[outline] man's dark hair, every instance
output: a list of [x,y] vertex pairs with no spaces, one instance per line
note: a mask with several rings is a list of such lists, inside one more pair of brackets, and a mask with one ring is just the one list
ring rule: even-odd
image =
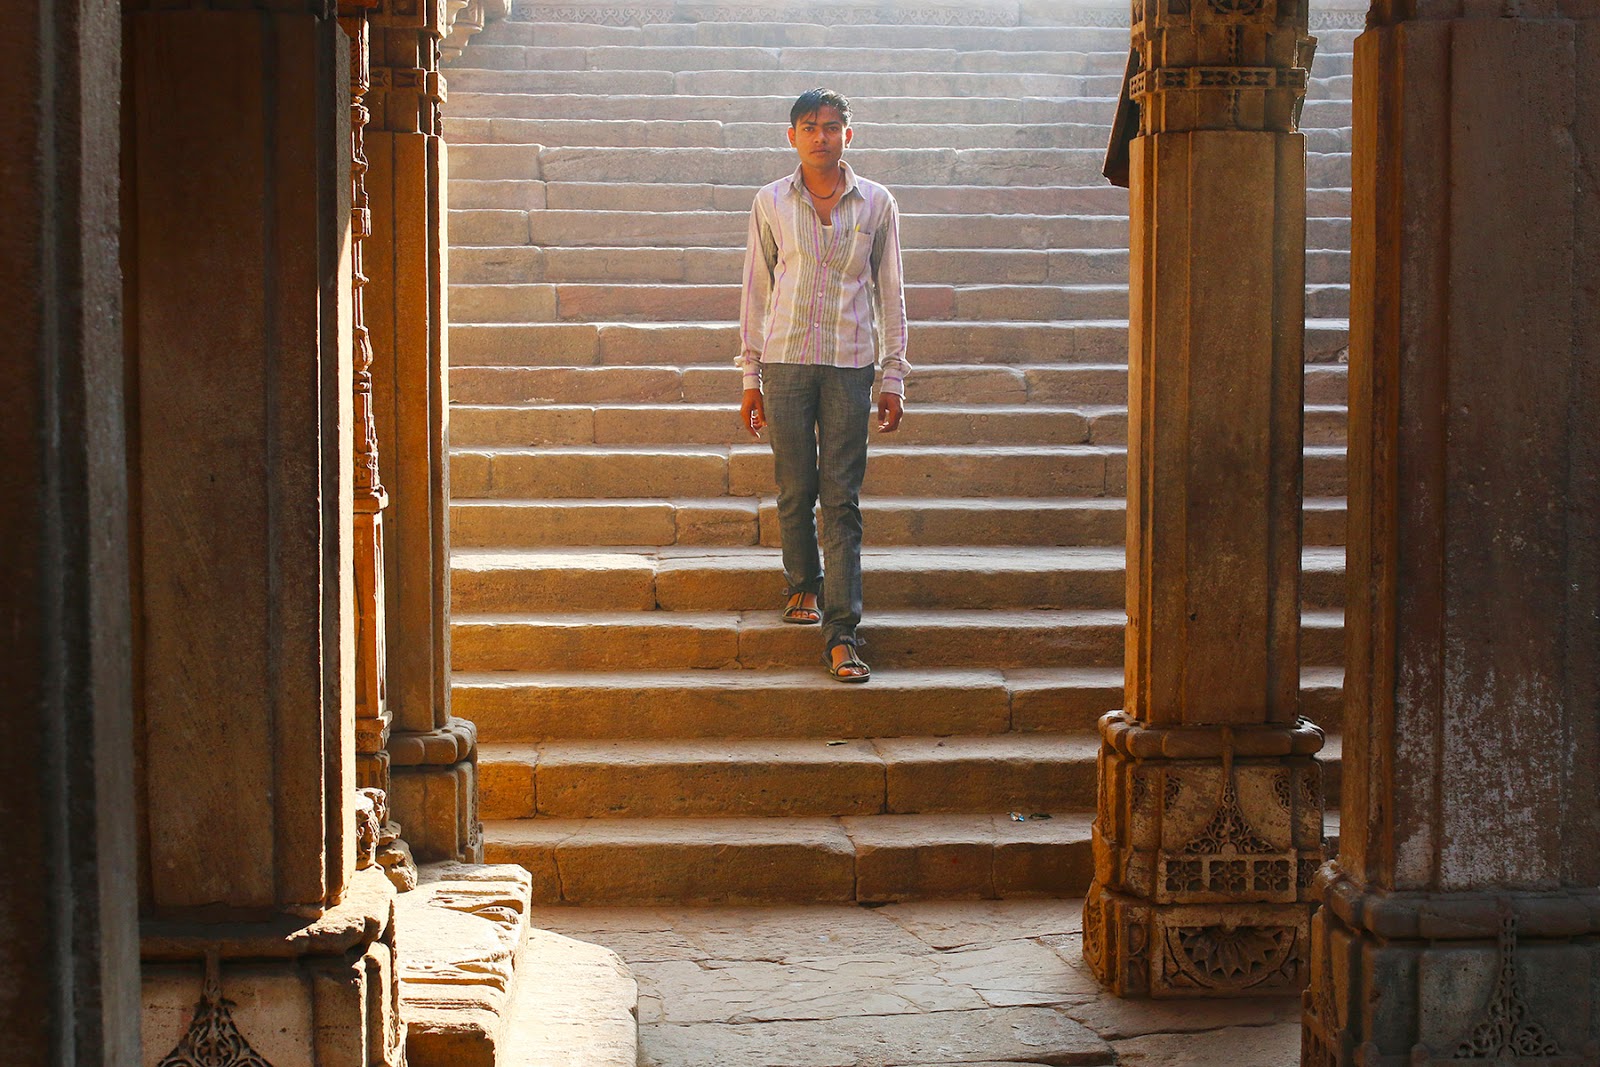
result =
[[832,107],[838,110],[845,126],[850,124],[850,105],[847,99],[835,91],[819,87],[801,94],[792,107],[790,113],[791,127],[796,126],[801,118],[816,113],[824,106]]

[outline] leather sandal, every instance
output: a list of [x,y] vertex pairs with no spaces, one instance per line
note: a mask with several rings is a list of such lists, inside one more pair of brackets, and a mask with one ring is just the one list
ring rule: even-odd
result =
[[821,614],[819,608],[804,606],[804,598],[808,595],[815,595],[804,592],[795,592],[789,596],[781,617],[783,622],[804,625],[813,625],[821,622]]
[[[823,662],[829,673],[835,680],[847,683],[863,683],[870,680],[871,668],[856,655],[855,644],[848,642],[841,642],[827,649],[823,655]],[[846,658],[836,663],[832,656],[832,650],[837,647],[845,647],[848,651]],[[848,670],[854,673],[841,673]]]

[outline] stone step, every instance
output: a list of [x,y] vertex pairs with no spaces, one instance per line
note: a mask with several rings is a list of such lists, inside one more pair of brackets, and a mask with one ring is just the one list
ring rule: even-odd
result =
[[[447,121],[446,134],[453,142],[586,147],[768,148],[785,144],[787,123],[783,116],[761,121],[590,119],[471,118],[458,116]],[[1059,123],[1031,125],[1004,123],[853,123],[852,149],[877,148],[1008,148],[1012,149],[1105,148],[1109,127],[1103,123]],[[1353,132],[1349,126],[1305,130],[1307,149],[1312,152],[1350,152]]]
[[[738,211],[679,212],[481,209],[451,210],[449,223],[453,247],[513,247],[524,244],[561,247],[652,247],[667,246],[744,248],[750,217],[748,207]],[[1128,248],[1128,219],[1126,215],[1007,215],[907,214],[902,216],[902,248],[909,251],[940,249],[1043,249]],[[1307,248],[1347,250],[1349,241],[1348,218],[1307,218]]]
[[[451,372],[451,390],[454,403],[484,405],[630,403],[726,403],[740,395],[742,375],[731,363],[723,366],[455,366]],[[1071,365],[955,365],[918,367],[907,383],[908,404],[977,404],[1126,405],[1129,368],[1123,363]],[[1305,403],[1321,405],[1344,405],[1346,398],[1346,366],[1342,363],[1307,364],[1305,372]]]
[[[1093,732],[1099,715],[1123,705],[1123,673],[1120,667],[1027,669],[959,668],[904,669],[882,672],[865,686],[841,686],[816,669],[782,670],[456,673],[451,683],[454,712],[475,722],[484,743],[526,743],[552,740],[812,738],[880,737]],[[1302,673],[1302,713],[1320,723],[1338,723],[1342,710],[1341,672],[1336,668],[1309,668]]]
[[[801,667],[815,664],[820,673],[820,637],[816,628],[786,625],[769,609],[757,612],[612,612],[455,616],[452,623],[453,669],[464,671],[595,670],[647,669],[652,670]],[[881,670],[933,666],[961,667],[1118,666],[1123,653],[1123,612],[1119,609],[1096,611],[949,611],[875,612],[862,629],[864,658]]]
[[[708,498],[721,496],[754,497],[775,493],[772,453],[766,444],[720,446],[556,446],[452,451],[450,467],[453,496],[464,499],[638,498],[656,495]],[[1126,450],[1116,445],[918,446],[874,443],[862,494],[935,498],[964,497],[1121,496],[1126,484]],[[1306,496],[1339,496],[1345,493],[1346,456],[1342,446],[1309,446],[1304,449],[1303,483]]]
[[[498,70],[455,67],[448,70],[448,84],[468,93],[533,93],[721,96],[747,93],[754,87],[767,94],[787,95],[790,101],[807,90],[841,80],[839,71],[796,69],[755,71],[735,69],[689,70]],[[1062,74],[1009,72],[857,72],[847,75],[852,96],[865,101],[880,97],[972,97],[1008,96],[1029,97],[1114,97],[1121,89],[1122,74]],[[1319,98],[1350,95],[1349,78],[1311,78],[1307,94]],[[864,111],[862,119],[881,118]],[[777,114],[786,119],[787,107]]]
[[[947,48],[988,50],[1061,51],[1080,49],[1126,52],[1129,34],[1126,26],[1054,25],[962,25],[868,24],[827,25],[790,21],[758,22],[705,21],[661,22],[624,26],[569,22],[544,22],[509,19],[495,22],[475,41],[492,40],[495,44],[553,47],[594,47],[612,45],[651,45],[669,47]],[[1313,32],[1318,40],[1317,63],[1329,56],[1350,53],[1356,30],[1316,28],[1317,12],[1312,12]]]
[[[738,328],[735,322],[589,322],[585,323],[461,323],[450,327],[451,360],[457,367],[547,367],[695,365],[731,368],[738,350]],[[912,322],[910,354],[919,375],[938,367],[969,364],[1006,364],[995,369],[1015,369],[1019,363],[1092,364],[1127,358],[1127,328],[1124,320],[1108,319],[1044,322]],[[1348,327],[1344,319],[1307,319],[1303,343],[1308,364],[1337,360],[1347,347]],[[482,402],[457,394],[461,401]]]
[[[451,174],[470,179],[528,179],[552,182],[690,182],[710,179],[712,184],[760,185],[793,171],[795,156],[792,148],[669,148],[557,147],[516,144],[454,143],[449,148]],[[864,148],[850,151],[847,157],[858,173],[893,188],[902,185],[1084,185],[1100,178],[1104,149],[961,149],[949,148],[893,149]],[[1349,188],[1349,157],[1346,153],[1307,153],[1307,182],[1310,187]]]
[[[452,623],[452,668],[457,671],[652,670],[799,667],[815,664],[820,672],[820,639],[816,628],[783,624],[771,609],[756,612],[567,612],[550,614],[456,615]],[[1100,610],[964,610],[874,611],[860,630],[863,657],[877,669],[955,667],[1119,666],[1123,657],[1125,615],[1120,609]],[[1343,662],[1342,616],[1335,611],[1302,612],[1301,664],[1328,667]]]
[[[709,499],[658,499],[453,500],[451,509],[452,543],[459,547],[613,546],[651,545],[736,546],[762,544],[775,548],[780,542],[773,498],[723,498]],[[1126,526],[1124,502],[1120,497],[943,499],[877,497],[861,501],[864,518],[873,545],[939,546],[968,543],[995,545],[1122,545]],[[1341,546],[1344,542],[1344,499],[1311,497],[1305,501],[1303,535],[1307,546]]]
[[1017,822],[1005,814],[881,816],[839,818],[557,819],[491,821],[484,824],[485,855],[492,862],[520,864],[532,873],[535,902],[573,905],[740,904],[863,902],[949,897],[1082,896],[1093,874],[1089,813]]
[[[714,285],[543,283],[486,285],[479,283],[452,285],[449,296],[452,323],[521,323],[619,321],[700,321],[738,319],[741,291],[737,284]],[[1006,320],[1016,322],[1118,318],[1127,316],[1129,295],[1126,283],[1071,283],[1059,285],[907,285],[905,294],[907,315],[916,322]],[[1347,317],[1349,304],[1347,285],[1307,285],[1306,315],[1317,318]]]
[[[450,124],[454,119],[559,119],[665,121],[768,122],[785,123],[796,94],[760,95],[675,95],[671,93],[613,91],[590,96],[578,93],[464,92],[450,72],[450,97],[445,129],[447,140],[459,141]],[[1063,122],[1089,122],[1109,127],[1115,114],[1116,96],[925,96],[876,95],[870,101],[867,112],[854,112],[852,118],[881,123],[1008,123],[1030,125]],[[1313,113],[1324,115],[1326,125],[1348,125],[1350,111],[1346,100],[1342,111],[1329,105]],[[749,87],[766,88],[758,76]]]
[[[451,413],[451,444],[458,449],[597,444],[724,444],[739,438],[743,431],[737,424],[737,404],[453,406]],[[1126,409],[1114,406],[937,406],[917,407],[896,433],[895,440],[905,444],[1065,444],[1126,443]],[[1342,443],[1343,410],[1307,414],[1319,434],[1330,438],[1312,443]],[[1335,441],[1330,431],[1336,421],[1341,433]]]
[[[766,121],[537,119],[456,117],[447,126],[447,136],[455,143],[528,144],[573,147],[769,148],[786,144],[787,117]],[[1104,148],[1108,137],[1107,125],[1099,123],[1058,123],[1045,125],[918,123],[862,123],[853,123],[852,150],[901,148],[1026,149]],[[1349,151],[1348,142],[1340,146],[1336,136],[1322,139],[1340,150]]]
[[[743,430],[737,426],[737,404],[453,406],[451,416],[451,443],[457,449],[518,447],[544,445],[718,444],[740,439]],[[917,407],[896,432],[895,441],[902,444],[961,445],[996,444],[1125,444],[1127,440],[1127,410],[1119,406],[1006,406],[932,405]],[[1305,444],[1341,445],[1345,442],[1346,409],[1335,405],[1307,405],[1303,415]]]
[[[633,182],[564,182],[552,184],[537,180],[452,178],[449,184],[451,203],[455,209],[658,211],[747,211],[759,186]],[[1107,184],[1084,186],[899,186],[894,191],[900,207],[907,214],[993,214],[1084,215],[1127,214],[1127,191]],[[1348,191],[1338,190],[1325,193],[1337,208],[1312,214],[1348,214]],[[1311,197],[1324,195],[1324,191],[1311,191]]]
[[[445,129],[448,140],[458,141],[450,122],[472,118],[709,121],[726,122],[785,122],[795,95],[683,95],[607,93],[600,95],[549,93],[466,92],[452,82]],[[1094,123],[1109,128],[1116,106],[1116,96],[1014,96],[900,97],[880,95],[860,100],[852,119],[881,123],[1006,123],[1026,125],[1072,122]],[[1347,98],[1306,99],[1302,111],[1303,130],[1348,127],[1352,124],[1351,101]]]
[[[451,174],[462,179],[516,179],[552,182],[647,182],[688,183],[707,180],[720,185],[761,185],[793,171],[795,156],[792,148],[552,147],[530,144],[452,143],[449,149]],[[907,185],[1037,186],[1055,184],[1080,187],[1100,179],[1104,153],[1102,148],[1026,149],[980,148],[853,148],[847,157],[857,172],[892,188]],[[1349,153],[1307,153],[1307,185],[1312,188],[1348,188],[1351,181]]]
[[[515,284],[583,282],[721,284],[738,277],[742,268],[743,248],[655,247],[626,248],[553,248],[516,246],[508,247],[458,247],[451,250],[451,278],[457,284]],[[909,250],[903,256],[906,275],[922,284],[1036,284],[1127,283],[1128,255],[1126,248],[1067,249],[1017,249]],[[1309,250],[1305,259],[1308,284],[1348,284],[1349,256],[1345,250]]]
[[1038,812],[1093,811],[1099,737],[1091,732],[1071,734],[998,734],[971,736],[837,739],[788,738],[591,741],[558,740],[534,744],[482,743],[479,749],[480,811],[485,820],[551,818],[795,817],[1007,811]]
[[[582,446],[511,449],[455,450],[451,456],[452,493],[461,498],[637,497],[658,494],[693,497],[753,496],[774,493],[771,450],[766,444],[723,446]],[[862,493],[898,496],[1036,496],[1121,495],[1125,472],[1124,450],[1115,446],[908,446],[875,444]],[[1343,450],[1307,449],[1306,488],[1329,486],[1328,496],[1343,491]]]
[[[1127,60],[1127,47],[1100,50],[985,49],[944,47],[782,46],[619,44],[568,46],[486,43],[475,41],[462,58],[450,66],[450,78],[469,71],[572,71],[771,72],[812,71],[853,77],[865,73],[950,73],[1064,75],[1099,75],[1121,77]],[[1338,57],[1330,57],[1313,68],[1314,75],[1349,73]]]
[[[451,610],[467,614],[500,614],[524,611],[757,611],[782,603],[785,589],[780,554],[773,548],[719,548],[714,550],[670,547],[649,549],[531,548],[455,549],[451,557]],[[1127,588],[1121,547],[998,547],[975,542],[943,548],[877,547],[869,543],[861,555],[866,600],[878,609],[934,609],[1121,608]],[[1302,552],[1301,591],[1303,605],[1311,609],[1339,607],[1344,599],[1344,551],[1309,547]]]

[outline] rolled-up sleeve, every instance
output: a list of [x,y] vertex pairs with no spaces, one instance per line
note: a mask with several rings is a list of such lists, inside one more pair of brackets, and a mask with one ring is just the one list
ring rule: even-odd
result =
[[872,265],[875,311],[880,327],[882,391],[903,396],[905,379],[910,367],[907,355],[908,334],[899,232],[899,215],[897,203],[890,196],[884,223],[877,228],[872,251]]
[[744,263],[739,332],[740,348],[736,361],[742,372],[744,389],[758,389],[761,383],[761,359],[778,253],[777,244],[768,221],[763,218],[759,196],[751,209]]

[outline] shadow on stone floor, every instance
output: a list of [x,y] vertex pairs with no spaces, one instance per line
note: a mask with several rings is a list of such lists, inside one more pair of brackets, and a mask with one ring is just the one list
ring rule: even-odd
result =
[[649,1067],[908,1067],[1101,1064],[1157,1067],[1291,1067],[1299,1058],[1299,998],[1247,1001],[1131,1002],[1102,994],[1082,961],[1079,900],[909,903],[872,908],[847,905],[759,907],[535,908],[532,925],[607,946],[625,959],[639,986],[640,1063]]

